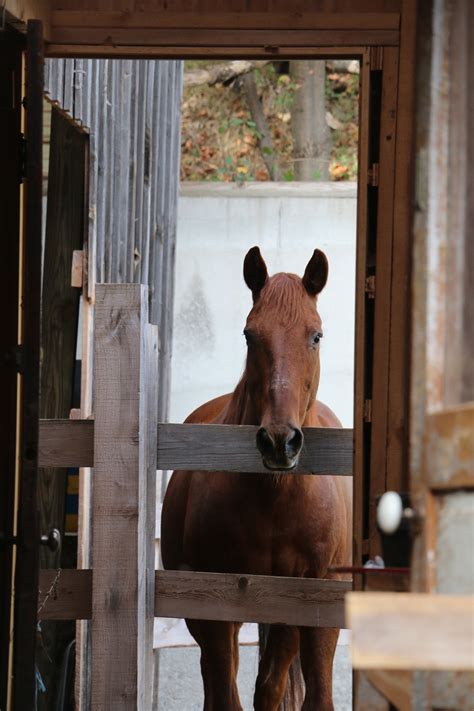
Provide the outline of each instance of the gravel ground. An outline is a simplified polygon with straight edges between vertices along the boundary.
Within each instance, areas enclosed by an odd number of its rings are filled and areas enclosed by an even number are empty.
[[[203,703],[203,694],[199,660],[199,649],[194,648],[171,648],[159,650],[159,711],[202,711]],[[349,644],[338,644],[335,658],[333,687],[335,711],[350,711],[352,707],[352,676]],[[252,711],[252,700],[258,663],[258,649],[254,646],[240,647],[240,665],[238,679],[240,698],[244,711]]]

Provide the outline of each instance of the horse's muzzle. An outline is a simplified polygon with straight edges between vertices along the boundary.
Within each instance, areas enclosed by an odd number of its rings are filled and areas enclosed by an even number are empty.
[[[256,444],[262,456],[263,465],[271,470],[279,470],[279,471],[292,469],[296,466],[303,443],[303,434],[301,429],[289,425],[287,426],[276,426],[260,427],[256,436]]]

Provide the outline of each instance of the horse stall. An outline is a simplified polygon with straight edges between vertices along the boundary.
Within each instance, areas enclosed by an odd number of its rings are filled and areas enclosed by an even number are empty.
[[[6,0],[2,13],[1,62],[4,110],[0,114],[8,179],[1,197],[8,244],[1,266],[5,308],[2,385],[9,403],[2,413],[2,448],[7,476],[2,478],[2,625],[1,706],[21,710],[36,708],[35,652],[38,620],[80,620],[76,654],[77,705],[84,709],[152,709],[152,641],[154,616],[203,620],[269,623],[306,628],[351,628],[356,709],[472,708],[472,571],[464,543],[472,534],[473,315],[469,289],[472,285],[472,96],[464,92],[472,59],[473,10],[468,0],[381,0],[376,9],[364,0],[305,3],[232,3],[120,3]],[[353,429],[305,428],[305,451],[289,478],[303,474],[353,476],[353,555],[346,580],[154,569],[156,469],[266,473],[255,444],[258,426],[165,423],[172,291],[173,225],[167,216],[151,262],[143,264],[152,225],[174,210],[173,189],[165,159],[133,182],[116,149],[127,138],[110,123],[107,105],[155,106],[165,83],[168,97],[155,124],[156,112],[129,113],[139,135],[157,138],[166,125],[169,139],[159,144],[172,163],[178,153],[176,98],[180,91],[179,59],[207,57],[352,57],[361,62]],[[61,268],[66,275],[74,254],[75,284],[82,284],[83,353],[80,410],[68,418],[54,409],[45,384],[40,401],[40,348],[46,341],[54,351],[54,283]],[[38,466],[49,483],[66,468],[80,468],[80,526],[77,569],[53,568],[39,571],[40,542],[56,545],[38,514]],[[50,96],[61,104],[53,119],[64,139],[50,165],[59,193],[67,194],[72,208],[65,223],[61,208],[47,216],[46,233],[66,235],[42,254],[42,167],[43,57],[64,59],[47,70]],[[113,209],[102,227],[112,197],[133,204],[148,226],[141,232],[132,221],[122,225]],[[169,60],[166,76],[148,66],[135,84],[128,81],[137,58]],[[105,155],[98,161],[95,127],[105,132]],[[98,236],[108,232],[117,235],[110,252]],[[151,201],[150,176],[154,176],[161,204]],[[386,568],[363,567],[381,554]],[[161,294],[147,292],[150,272]],[[402,495],[388,500],[379,498],[389,489]],[[247,280],[259,292],[252,265]],[[52,268],[60,249],[65,263]],[[67,305],[76,314],[78,297]]]

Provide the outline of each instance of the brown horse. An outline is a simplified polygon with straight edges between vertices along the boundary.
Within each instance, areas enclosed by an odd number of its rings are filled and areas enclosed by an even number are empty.
[[[341,427],[340,422],[328,407],[315,400],[320,376],[319,342],[322,337],[322,322],[315,307],[317,296],[326,284],[328,270],[327,257],[316,249],[302,278],[285,272],[269,277],[258,247],[253,247],[244,258],[244,280],[252,292],[253,303],[244,332],[248,347],[245,371],[234,392],[205,403],[190,415],[186,422],[259,425],[256,443],[266,467],[273,473],[259,474],[188,471],[174,471],[165,498],[162,517],[162,557],[165,568],[285,576],[329,578],[328,568],[349,562],[351,532],[350,479],[343,477],[285,474],[295,466],[303,445],[302,426]],[[269,630],[260,661],[254,699],[257,711],[276,711],[285,700],[285,709],[332,710],[332,666],[339,630],[272,625]],[[239,623],[187,620],[187,626],[201,648],[201,667],[205,694],[204,711],[242,711],[236,684]]]

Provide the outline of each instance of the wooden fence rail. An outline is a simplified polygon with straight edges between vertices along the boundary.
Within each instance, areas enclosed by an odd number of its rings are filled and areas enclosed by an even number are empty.
[[[290,624],[300,626],[329,627],[344,628],[344,595],[353,588],[350,581],[234,574],[211,573],[188,571],[155,571],[154,617],[186,617],[191,619]],[[59,574],[54,570],[43,570],[40,576],[39,619],[90,619],[92,615],[92,570],[62,570]]]
[[[157,469],[195,469],[205,471],[220,471],[267,472],[255,444],[257,427],[252,426],[181,424],[159,424],[157,430]],[[94,466],[94,420],[41,420],[40,425],[40,445],[39,456],[40,466],[70,467],[75,466]],[[353,433],[352,429],[320,428],[303,428],[305,440],[299,464],[291,474],[319,474],[352,475]]]
[[[257,427],[221,425],[157,424],[158,350],[157,330],[148,323],[148,303],[146,287],[135,284],[109,284],[96,287],[94,358],[94,420],[44,420],[40,422],[39,465],[53,467],[94,467],[94,481],[92,503],[92,550],[93,570],[40,571],[39,619],[91,619],[91,711],[113,708],[147,711],[151,706],[153,616],[284,624],[339,628],[344,626],[344,596],[351,588],[351,582],[344,581],[186,571],[154,571],[154,545],[157,469],[193,469],[208,471],[266,472],[255,444]],[[291,474],[352,475],[353,430],[307,428],[299,466]]]

